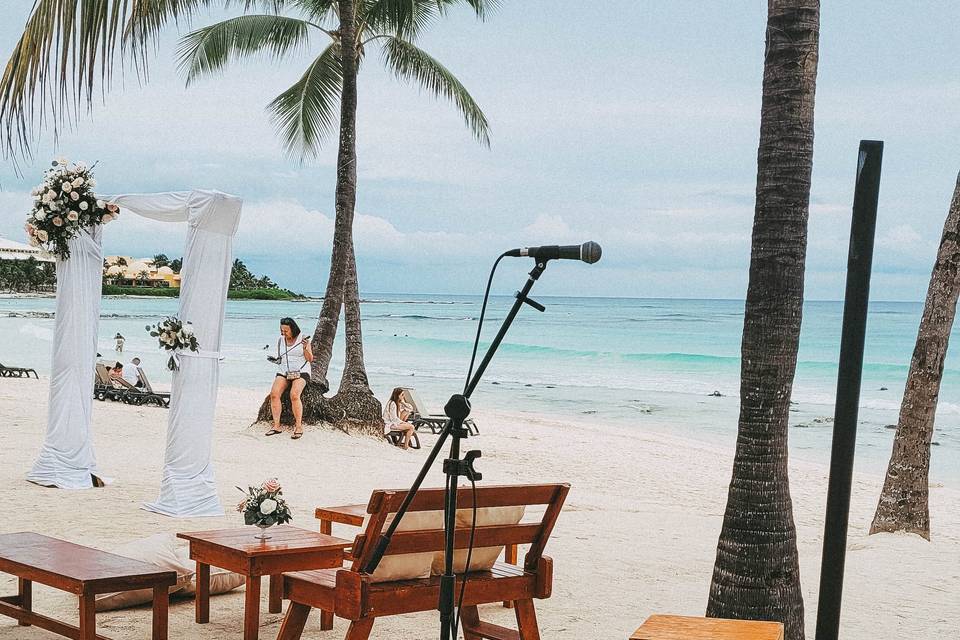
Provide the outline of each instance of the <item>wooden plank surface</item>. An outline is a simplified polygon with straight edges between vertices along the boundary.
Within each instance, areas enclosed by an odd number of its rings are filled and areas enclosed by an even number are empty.
[[[315,518],[317,519],[344,524],[352,526],[361,526],[366,514],[366,504],[354,504],[329,507],[318,507],[315,511]]]
[[[630,640],[783,640],[783,625],[776,622],[763,622],[665,615],[651,615],[637,631],[632,635]]]
[[[351,541],[316,532],[287,525],[281,525],[269,528],[266,533],[272,537],[264,542],[254,538],[260,531],[254,527],[178,533],[178,537],[203,546],[214,546],[250,557],[301,553],[306,550],[316,550],[320,548],[341,550],[351,546]]]
[[[0,571],[12,574],[24,579],[74,593],[129,590],[148,586],[170,586],[176,583],[176,573],[172,571],[163,571],[154,565],[31,532],[0,534]]]

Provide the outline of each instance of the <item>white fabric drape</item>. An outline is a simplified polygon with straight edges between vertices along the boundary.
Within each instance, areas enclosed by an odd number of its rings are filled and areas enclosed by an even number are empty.
[[[142,505],[145,509],[170,516],[185,517],[223,515],[223,510],[217,492],[211,459],[214,416],[219,374],[219,362],[216,356],[220,349],[226,298],[232,264],[232,242],[239,223],[242,199],[215,191],[196,190],[187,192],[121,195],[109,199],[127,212],[162,221],[188,223],[187,242],[182,264],[179,317],[183,322],[192,322],[202,353],[181,352],[180,371],[174,372],[165,457],[159,497],[156,501]]]
[[[46,437],[40,453],[27,477],[32,482],[45,486],[73,489],[92,488],[92,475],[101,476],[97,470],[91,435],[91,420],[97,341],[97,332],[100,310],[103,259],[101,246],[102,226],[96,226],[69,240],[70,259],[56,261],[57,285],[54,338],[48,401],[48,419]]]

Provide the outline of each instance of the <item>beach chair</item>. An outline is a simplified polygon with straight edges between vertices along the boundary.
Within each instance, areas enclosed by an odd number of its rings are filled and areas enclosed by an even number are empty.
[[[9,367],[0,363],[0,377],[14,377],[18,378],[23,377],[29,378],[31,373],[32,373],[34,377],[38,379],[39,377],[36,371],[32,368],[14,367]]]
[[[391,444],[398,447],[402,447],[404,436],[403,431],[392,430],[386,434],[385,437]],[[411,449],[421,449],[421,444],[418,435],[415,430],[412,435],[410,445],[409,445]]]
[[[460,620],[467,639],[492,638],[523,640],[540,640],[533,600],[551,597],[553,581],[553,560],[542,554],[570,489],[568,484],[537,484],[476,487],[476,507],[512,507],[542,505],[546,509],[533,523],[501,518],[493,510],[484,509],[488,522],[501,521],[497,524],[478,524],[475,531],[474,552],[492,547],[499,555],[498,546],[513,544],[530,545],[522,567],[494,561],[488,568],[459,575],[455,587],[458,598],[464,586]],[[378,582],[361,570],[372,555],[388,518],[397,511],[407,492],[374,490],[367,506],[367,524],[352,546],[349,567],[285,573],[283,581],[284,598],[290,600],[277,640],[299,640],[312,607],[350,621],[347,640],[367,640],[377,617],[437,610],[441,577],[393,578]],[[444,505],[444,489],[420,489],[406,514],[412,524],[420,520],[419,525],[405,530],[403,521],[386,550],[384,560],[395,563],[390,569],[395,577],[418,572],[422,559],[415,557],[426,555],[426,574],[439,559],[441,565],[444,545],[441,513],[432,518],[428,512],[442,512]],[[518,631],[480,620],[478,605],[514,601]],[[471,486],[458,489],[458,509],[468,514],[475,504]],[[457,550],[465,549],[470,544],[469,521],[462,525],[458,518]],[[321,629],[332,629],[332,618],[321,615]],[[415,564],[400,569],[399,563]]]
[[[439,434],[443,429],[447,420],[447,416],[440,414],[431,414],[426,411],[425,405],[414,389],[407,387],[402,387],[409,404],[413,407],[414,414],[408,418],[408,422],[412,423],[417,431],[421,428],[428,428],[432,434]],[[470,435],[475,436],[479,436],[479,430],[476,424],[472,418],[467,418],[464,422],[464,427],[466,427]]]
[[[155,390],[150,383],[144,370],[139,366],[137,366],[137,374],[142,390],[148,394],[147,402],[156,404],[163,407],[169,407],[170,401],[170,392],[164,392]]]
[[[114,380],[111,379],[109,372],[111,363],[104,361],[98,361],[95,366],[94,398],[103,402],[108,399],[112,401],[123,400],[126,394],[126,390],[114,384]]]

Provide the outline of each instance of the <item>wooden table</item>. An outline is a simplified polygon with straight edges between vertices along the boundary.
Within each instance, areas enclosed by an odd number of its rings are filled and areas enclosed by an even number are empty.
[[[18,576],[18,595],[0,598],[0,613],[16,619],[21,627],[33,625],[60,635],[81,640],[106,640],[103,636],[97,635],[95,627],[95,594],[148,589],[153,589],[153,611],[152,640],[168,640],[168,589],[176,583],[177,575],[175,571],[163,571],[153,565],[35,533],[26,532],[0,535],[0,571]],[[32,611],[32,582],[37,582],[79,596],[79,627],[67,624]]]
[[[195,532],[177,533],[178,537],[190,542],[190,558],[197,561],[196,623],[209,622],[209,574],[211,565],[242,574],[246,577],[244,625],[244,640],[256,640],[258,635],[261,576],[269,576],[269,612],[278,614],[282,609],[283,572],[331,568],[343,565],[343,550],[351,545],[350,541],[282,524],[267,530],[270,539],[262,542],[254,538],[260,531],[253,527]]]
[[[782,623],[775,622],[749,621],[665,615],[651,615],[637,631],[631,636],[630,640],[782,640],[784,636]]]
[[[353,504],[329,507],[318,507],[315,511],[315,516],[320,522],[320,532],[329,535],[332,531],[332,522],[358,527],[362,527],[366,514],[367,504]],[[504,552],[504,561],[516,566],[518,562],[518,550],[517,545],[506,545]],[[332,619],[332,613],[324,612],[321,616],[321,630],[327,630],[332,628]],[[512,608],[513,603],[504,601],[502,605],[506,608]]]

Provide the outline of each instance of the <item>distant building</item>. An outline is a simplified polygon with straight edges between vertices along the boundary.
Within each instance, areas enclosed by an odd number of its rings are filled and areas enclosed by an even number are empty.
[[[0,260],[25,260],[32,257],[39,262],[55,262],[54,258],[42,252],[41,249],[25,244],[10,240],[0,236]]]
[[[104,283],[109,285],[172,288],[180,288],[181,277],[168,266],[155,267],[151,258],[133,258],[129,256],[107,256],[104,261]]]

